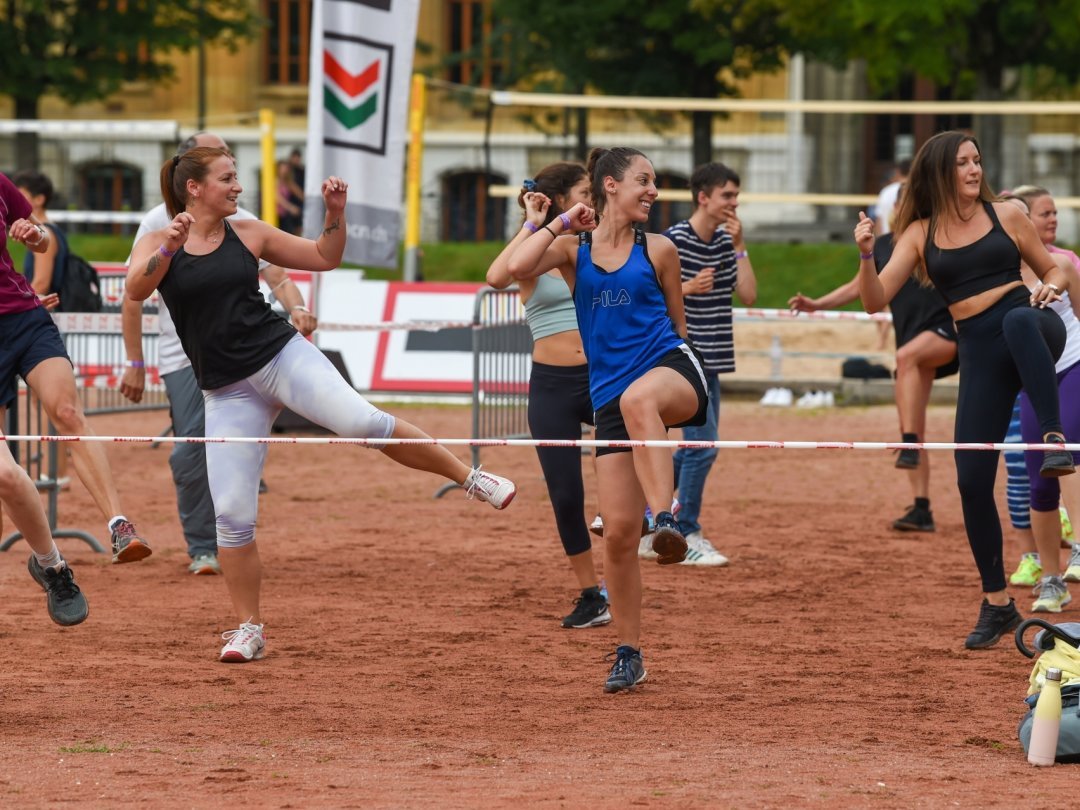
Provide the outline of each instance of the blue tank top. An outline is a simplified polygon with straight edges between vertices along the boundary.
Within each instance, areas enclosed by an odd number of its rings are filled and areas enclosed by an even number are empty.
[[[630,384],[653,368],[662,357],[683,344],[668,314],[665,299],[653,266],[647,255],[645,234],[635,229],[635,239],[628,259],[622,267],[610,272],[595,265],[591,258],[591,233],[580,234],[577,257],[574,299],[578,323],[589,368],[590,392],[594,409],[599,409],[623,393]]]
[[[578,326],[574,304],[568,287],[561,277],[557,278],[545,273],[537,278],[533,293],[524,306],[527,321],[534,341],[559,333],[577,330]]]
[[[991,203],[982,202],[992,223],[991,230],[973,243],[957,248],[945,249],[937,247],[933,241],[933,234],[928,232],[924,253],[927,275],[947,304],[951,304],[1013,281],[1020,282],[1020,254],[1016,245],[1002,227]]]

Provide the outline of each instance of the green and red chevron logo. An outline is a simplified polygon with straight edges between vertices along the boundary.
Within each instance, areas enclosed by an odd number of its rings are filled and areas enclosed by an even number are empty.
[[[358,73],[352,73],[340,64],[328,50],[324,50],[324,73],[326,80],[324,87],[324,105],[328,112],[344,127],[351,130],[364,123],[377,112],[379,95],[376,88],[380,77],[380,60],[376,59]]]

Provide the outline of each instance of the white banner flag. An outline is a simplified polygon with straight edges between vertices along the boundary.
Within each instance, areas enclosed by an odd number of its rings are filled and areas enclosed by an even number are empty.
[[[402,230],[403,175],[411,72],[420,0],[313,0],[313,10],[305,187],[304,234],[312,238],[323,228],[324,212],[320,188],[325,176],[341,176],[349,185],[346,215],[348,239],[344,257],[347,261],[377,267],[396,267]]]

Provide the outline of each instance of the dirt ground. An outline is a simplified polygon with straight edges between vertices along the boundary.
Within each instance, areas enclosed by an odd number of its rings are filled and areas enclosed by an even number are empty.
[[[961,643],[978,614],[979,582],[964,538],[950,455],[933,454],[935,535],[899,534],[888,527],[910,501],[906,482],[888,454],[859,451],[723,451],[708,482],[703,524],[732,565],[713,570],[645,563],[644,652],[650,679],[633,694],[605,695],[601,689],[615,637],[611,626],[573,632],[558,625],[576,594],[558,542],[535,456],[528,448],[485,448],[484,464],[519,481],[519,497],[504,513],[465,500],[460,490],[433,500],[437,479],[397,467],[373,451],[339,446],[290,446],[271,449],[259,521],[269,653],[261,663],[218,664],[219,633],[234,626],[222,577],[191,577],[176,520],[166,449],[119,443],[108,450],[130,515],[156,550],[145,562],[117,567],[74,540],[61,543],[91,604],[89,621],[65,630],[48,621],[41,592],[27,574],[25,543],[0,556],[2,675],[0,714],[0,805],[8,807],[616,807],[865,808],[1051,806],[1076,791],[1076,767],[1028,767],[1016,737],[1030,664],[1008,639],[989,651],[966,652]],[[722,437],[734,439],[881,440],[897,436],[895,413],[887,407],[803,411],[727,401],[722,409]],[[467,437],[468,410],[455,407],[395,407],[437,437]],[[165,426],[165,413],[93,418],[100,434],[153,435]],[[105,529],[78,482],[61,499],[61,525]],[[951,436],[951,411],[932,408],[929,438]],[[1031,596],[1013,589],[1025,613]],[[1077,621],[1076,602],[1061,619]]]

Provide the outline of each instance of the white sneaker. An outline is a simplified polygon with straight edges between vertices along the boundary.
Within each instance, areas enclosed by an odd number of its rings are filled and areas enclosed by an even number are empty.
[[[653,533],[645,534],[640,538],[639,545],[638,556],[642,559],[653,560],[657,559],[659,555],[652,549]]]
[[[794,396],[792,390],[787,388],[779,388],[772,404],[779,407],[788,407],[792,405],[794,400]]]
[[[818,407],[820,403],[819,393],[814,391],[806,391],[795,403],[796,407],[801,408],[807,408]]]
[[[483,472],[479,466],[470,472],[464,484],[468,498],[476,498],[489,503],[495,508],[501,510],[510,504],[516,493],[516,486],[511,480],[488,472]]]
[[[195,575],[216,575],[221,573],[221,567],[216,555],[207,553],[198,555],[191,562],[188,567],[189,572]]]
[[[262,624],[255,624],[245,621],[238,629],[225,632],[221,637],[227,642],[222,648],[219,661],[227,663],[244,663],[263,658],[265,653],[265,636]]]
[[[729,564],[729,559],[715,549],[709,541],[699,531],[686,534],[688,549],[684,560],[679,564],[707,567],[720,567]]]
[[[823,399],[821,405],[824,407],[835,407],[835,397],[833,391],[825,391],[820,393],[822,393]]]
[[[775,396],[779,389],[774,388],[767,389],[759,402],[760,405],[765,406],[769,406],[774,404]]]

